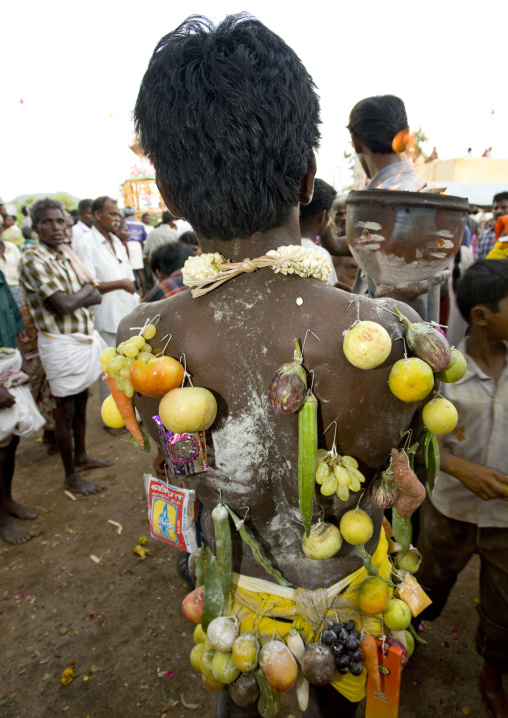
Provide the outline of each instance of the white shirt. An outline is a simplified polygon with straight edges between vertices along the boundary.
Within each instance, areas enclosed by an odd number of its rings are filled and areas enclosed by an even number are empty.
[[[137,241],[128,241],[127,244],[128,253],[130,265],[133,270],[139,270],[144,268],[143,260],[143,248],[141,243]]]
[[[126,251],[121,242],[117,237],[110,233],[110,237],[113,243],[114,251],[111,249],[111,245],[94,226],[88,235],[76,243],[75,251],[85,265],[93,275],[96,283],[116,281],[123,279],[134,281],[134,275]],[[116,333],[119,324],[122,318],[136,307],[140,301],[137,293],[132,294],[124,290],[115,290],[102,294],[102,304],[92,307],[96,328],[100,332]]]
[[[92,229],[80,220],[78,221],[72,228],[72,247],[75,252],[76,250],[76,242],[84,235]]]
[[[4,256],[0,258],[0,269],[4,274],[6,282],[9,287],[17,288],[19,286],[21,253],[16,245],[8,241],[4,241]]]
[[[330,254],[323,246],[317,245],[314,241],[309,238],[303,238],[302,236],[301,243],[304,248],[311,249],[317,249],[327,259],[329,264],[331,268],[331,274],[329,280],[329,284],[333,286],[337,283],[338,280],[333,262]]]
[[[152,232],[149,235],[145,241],[143,247],[143,252],[144,256],[152,256],[159,247],[164,245],[178,242],[179,232],[171,228],[168,223],[163,223]]]
[[[477,464],[495,469],[504,475],[508,475],[508,443],[506,434],[508,426],[508,362],[497,382],[485,374],[466,352],[466,339],[458,347],[467,360],[467,369],[463,378],[454,384],[441,383],[440,392],[456,406],[459,418],[457,426],[453,432],[444,436],[442,442],[444,449],[455,456]],[[443,515],[453,519],[474,524],[480,527],[508,528],[508,503],[501,499],[484,501],[464,486],[461,481],[441,470],[430,500]],[[508,342],[506,355],[508,361]]]

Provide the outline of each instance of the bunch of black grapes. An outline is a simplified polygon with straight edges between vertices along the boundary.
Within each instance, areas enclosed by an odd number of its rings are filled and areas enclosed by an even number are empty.
[[[360,632],[356,629],[354,620],[349,620],[345,622],[340,621],[328,623],[328,628],[321,632],[320,640],[325,645],[329,647],[334,651],[336,666],[339,673],[344,674],[350,673],[355,676],[361,676],[363,669],[362,661],[363,659],[363,653],[360,647]]]

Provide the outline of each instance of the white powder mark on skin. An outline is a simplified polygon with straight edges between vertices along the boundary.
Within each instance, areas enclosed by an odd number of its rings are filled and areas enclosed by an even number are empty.
[[[446,253],[434,251],[431,250],[426,252],[426,255],[435,257],[439,259],[447,257],[447,255]]]
[[[382,229],[382,225],[378,223],[369,221],[360,221],[356,223],[355,227],[361,227],[370,230],[378,230]]]
[[[380,244],[378,243],[368,244],[368,249],[373,250],[379,249],[380,248]]]

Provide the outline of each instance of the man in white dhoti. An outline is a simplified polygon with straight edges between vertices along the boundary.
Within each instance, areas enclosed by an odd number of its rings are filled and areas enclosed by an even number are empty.
[[[31,313],[38,332],[39,353],[53,394],[57,402],[55,431],[57,444],[65,469],[64,487],[78,493],[87,494],[99,492],[101,487],[82,478],[78,471],[112,465],[109,460],[89,458],[85,449],[86,409],[89,387],[101,374],[99,355],[106,345],[95,329],[89,307],[101,303],[101,295],[78,258],[66,243],[64,210],[60,202],[47,198],[34,203],[31,210],[33,228],[39,236],[40,244],[27,250],[21,258],[21,280],[25,289]]]

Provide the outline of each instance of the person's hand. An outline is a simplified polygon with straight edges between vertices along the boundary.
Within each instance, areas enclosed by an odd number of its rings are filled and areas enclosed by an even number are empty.
[[[457,472],[457,478],[462,482],[465,487],[480,498],[485,501],[496,499],[500,499],[508,501],[508,489],[500,483],[508,484],[508,479],[505,475],[494,469],[469,462],[464,461],[460,471],[461,472]]]
[[[8,409],[13,406],[16,402],[15,398],[5,387],[0,387],[0,410]]]
[[[130,280],[126,279],[122,280],[121,281],[121,288],[126,291],[132,294],[136,293],[136,287],[134,282]]]
[[[426,280],[415,282],[402,283],[397,285],[388,285],[382,284],[378,286],[375,294],[375,298],[379,298],[390,297],[407,303],[428,292],[434,286],[441,283],[451,275],[451,270],[445,270]]]

